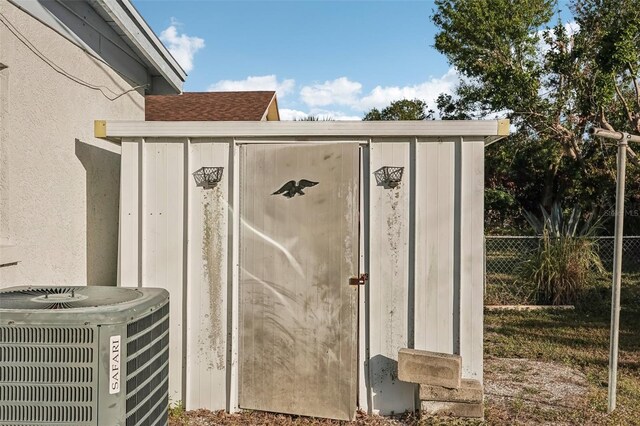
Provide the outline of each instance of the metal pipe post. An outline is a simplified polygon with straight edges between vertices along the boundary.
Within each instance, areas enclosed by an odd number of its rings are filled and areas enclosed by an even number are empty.
[[[619,325],[622,260],[625,186],[626,172],[626,155],[629,135],[622,132],[622,137],[618,141],[617,172],[616,199],[615,221],[614,264],[612,290],[610,344],[608,396],[608,413],[611,413],[616,407],[617,370],[618,362],[618,347]]]

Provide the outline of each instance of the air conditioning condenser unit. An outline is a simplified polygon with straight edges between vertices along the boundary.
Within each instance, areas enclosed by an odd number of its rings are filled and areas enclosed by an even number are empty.
[[[167,425],[169,353],[169,295],[166,290],[149,288],[89,287],[13,287],[0,290],[0,425],[105,425],[110,426]]]

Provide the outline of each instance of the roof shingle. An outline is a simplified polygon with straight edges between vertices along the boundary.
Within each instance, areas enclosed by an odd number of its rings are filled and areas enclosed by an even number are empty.
[[[260,121],[265,117],[271,103],[275,101],[275,91],[247,91],[245,92],[185,92],[179,95],[149,95],[145,97],[145,121]]]

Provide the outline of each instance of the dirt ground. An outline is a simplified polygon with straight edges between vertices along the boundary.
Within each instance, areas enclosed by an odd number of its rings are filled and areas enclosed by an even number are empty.
[[[485,359],[485,410],[491,413],[491,418],[496,419],[507,417],[519,424],[540,424],[526,419],[518,419],[518,410],[538,410],[543,418],[553,419],[558,412],[567,410],[578,411],[587,404],[588,383],[584,375],[578,371],[560,364],[525,359],[503,358]],[[329,420],[259,412],[244,412],[236,414],[229,414],[204,410],[196,410],[188,412],[175,413],[170,422],[170,426],[187,425],[193,426],[220,425],[341,425],[350,423]],[[358,413],[356,421],[350,424],[372,426],[450,424],[478,424],[478,421],[428,417],[419,418],[416,414],[409,413],[397,418],[374,416]],[[550,422],[558,425],[567,423]]]
[[[324,419],[313,418],[261,412],[254,412],[248,411],[235,414],[227,414],[222,411],[213,412],[206,410],[193,410],[195,411],[186,412],[179,418],[173,418],[170,422],[170,426],[186,425],[193,426],[226,425],[233,426],[244,425],[267,426],[275,425],[286,426],[327,426],[353,424],[357,425],[378,426],[398,426],[418,423],[409,414],[399,419],[393,419],[377,416],[369,416],[359,412],[355,422],[347,422]]]
[[[552,421],[566,411],[579,412],[587,408],[589,387],[587,379],[582,373],[570,367],[559,364],[526,359],[504,358],[485,359],[485,409],[491,411],[491,419],[495,421],[501,418],[522,425],[540,425],[540,419],[547,419],[549,424],[559,425],[572,423]],[[536,419],[520,418],[519,414],[526,411],[528,418],[532,412],[537,412]]]

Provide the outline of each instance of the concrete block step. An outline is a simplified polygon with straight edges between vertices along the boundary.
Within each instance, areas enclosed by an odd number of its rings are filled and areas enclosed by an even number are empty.
[[[424,413],[431,415],[443,415],[456,417],[477,418],[484,418],[483,407],[483,403],[450,402],[432,401],[421,401],[421,408]]]
[[[399,350],[398,359],[398,378],[403,381],[414,383],[448,387],[458,389],[461,385],[461,357],[457,355],[426,351],[414,349],[403,348]]]
[[[461,379],[461,387],[452,389],[444,387],[424,384],[420,384],[420,400],[427,401],[458,402],[479,403],[483,403],[483,386],[478,380],[470,379]]]

